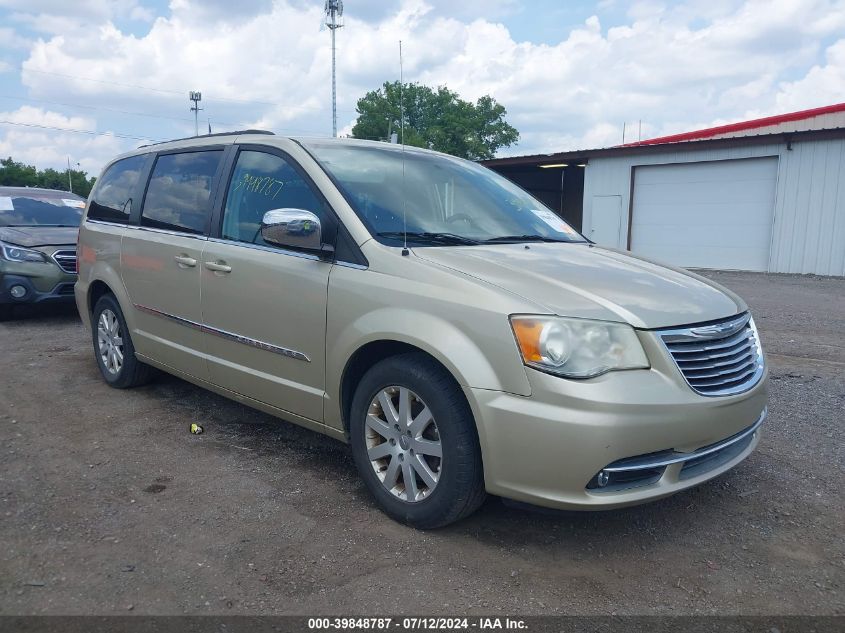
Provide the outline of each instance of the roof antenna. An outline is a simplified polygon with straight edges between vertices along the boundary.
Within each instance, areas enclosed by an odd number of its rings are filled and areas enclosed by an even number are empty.
[[[400,137],[402,161],[402,182],[403,204],[403,230],[404,242],[402,252],[402,256],[409,256],[409,250],[407,244],[406,196],[405,179],[405,157],[404,134],[404,126],[403,75],[402,42],[400,39],[399,44],[400,78]]]

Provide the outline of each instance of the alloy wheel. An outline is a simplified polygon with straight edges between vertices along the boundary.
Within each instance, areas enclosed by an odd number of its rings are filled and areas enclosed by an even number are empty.
[[[419,502],[431,495],[438,483],[441,474],[442,446],[439,431],[431,411],[419,396],[406,387],[392,386],[383,389],[373,398],[369,407],[364,428],[368,457],[375,472],[385,489],[398,498],[409,503]]]
[[[103,365],[110,374],[115,375],[119,374],[123,365],[124,357],[124,347],[120,323],[115,313],[106,307],[100,314],[97,326],[98,351]]]

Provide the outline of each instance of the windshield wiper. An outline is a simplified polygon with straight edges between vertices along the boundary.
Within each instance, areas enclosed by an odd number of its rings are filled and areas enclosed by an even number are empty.
[[[378,232],[376,236],[394,239],[404,239],[406,235],[409,241],[439,244],[464,245],[473,245],[481,243],[474,239],[455,234],[442,232],[413,232],[391,231],[389,232]]]
[[[569,243],[569,240],[564,240],[533,234],[525,234],[523,235],[514,235],[500,236],[483,240],[486,243],[507,243],[530,242],[542,242],[565,243]]]

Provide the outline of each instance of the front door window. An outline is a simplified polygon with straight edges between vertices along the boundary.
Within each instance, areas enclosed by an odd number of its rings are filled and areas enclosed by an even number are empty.
[[[328,216],[326,205],[313,191],[310,185],[290,163],[280,156],[262,152],[245,150],[239,153],[230,184],[224,211],[222,233],[224,239],[253,244],[266,245],[261,235],[261,220],[267,211],[285,208],[301,209],[314,212],[325,227]]]

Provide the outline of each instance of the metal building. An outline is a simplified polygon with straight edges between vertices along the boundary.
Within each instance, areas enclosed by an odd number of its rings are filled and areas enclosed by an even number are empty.
[[[523,186],[594,241],[682,267],[836,275],[845,275],[845,103],[601,149],[496,159],[484,163]]]

